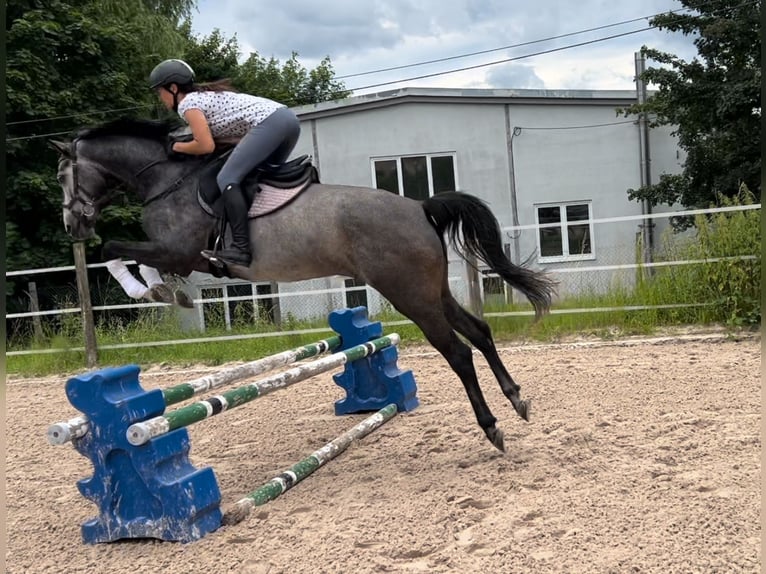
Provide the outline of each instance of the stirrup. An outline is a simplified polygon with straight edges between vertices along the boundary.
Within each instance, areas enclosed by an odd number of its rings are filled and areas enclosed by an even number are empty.
[[[219,268],[223,268],[227,265],[237,265],[246,267],[249,266],[252,261],[252,257],[248,252],[228,249],[218,250],[217,249],[212,251],[208,250],[201,251],[201,255],[209,261],[210,263]],[[234,252],[241,254],[241,260]],[[231,253],[223,253],[228,250]]]

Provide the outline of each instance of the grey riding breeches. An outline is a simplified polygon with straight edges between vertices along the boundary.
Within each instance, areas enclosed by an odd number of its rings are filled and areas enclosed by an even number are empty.
[[[293,150],[298,140],[301,130],[299,121],[295,114],[288,108],[279,108],[248,132],[236,146],[218,174],[217,181],[219,188],[222,192],[231,184],[240,184],[247,175],[256,167],[265,162],[277,164],[285,162]]]

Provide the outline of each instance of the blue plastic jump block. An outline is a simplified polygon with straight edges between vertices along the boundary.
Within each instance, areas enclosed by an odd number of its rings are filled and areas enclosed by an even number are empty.
[[[334,382],[346,390],[346,398],[335,402],[335,414],[340,415],[376,411],[392,403],[396,404],[399,412],[411,411],[418,406],[417,387],[412,371],[399,369],[397,364],[398,352],[396,347],[388,347],[364,359],[346,363],[343,373],[333,375]],[[362,306],[351,309],[342,309],[331,312],[328,319],[330,326],[342,339],[341,351],[383,336],[382,323],[368,321],[367,308]]]
[[[96,504],[100,515],[85,522],[81,529],[84,542],[92,544],[127,538],[154,538],[169,541],[191,542],[220,527],[222,518],[220,507],[221,494],[212,468],[196,469],[189,461],[190,440],[186,429],[179,429],[158,437],[139,447],[128,444],[126,430],[133,423],[163,414],[165,405],[161,389],[146,391],[140,386],[138,376],[140,369],[136,364],[104,369],[70,379],[65,386],[70,403],[89,418],[90,430],[82,438],[74,440],[75,449],[93,462],[94,472],[92,477],[78,481],[78,487],[82,495]]]

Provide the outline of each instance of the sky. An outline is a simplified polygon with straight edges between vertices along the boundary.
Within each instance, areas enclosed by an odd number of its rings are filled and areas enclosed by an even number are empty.
[[[299,63],[309,70],[329,56],[337,78],[358,95],[411,87],[577,90],[635,90],[635,53],[644,45],[690,60],[697,54],[691,37],[665,31],[651,30],[541,55],[420,79],[415,77],[505,60],[646,28],[649,15],[684,8],[678,0],[645,0],[638,2],[595,0],[567,0],[352,0],[198,0],[198,10],[192,15],[192,30],[202,37],[219,28],[225,38],[236,36],[244,60],[252,52],[284,62],[296,51]],[[484,54],[380,73],[352,76],[365,72],[490,50]],[[645,18],[634,22],[514,48],[506,47],[636,19]]]

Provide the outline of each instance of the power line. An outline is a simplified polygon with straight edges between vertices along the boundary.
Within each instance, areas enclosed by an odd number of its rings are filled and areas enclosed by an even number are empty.
[[[375,84],[351,89],[351,91],[360,90],[414,80],[432,77],[494,65],[564,50],[604,41],[653,29],[651,25],[650,27],[578,43],[529,54],[477,65],[451,70],[392,81]],[[65,134],[70,132],[60,132],[58,133],[43,134],[6,139],[7,142],[20,140],[33,139],[45,137]]]
[[[29,136],[23,136],[10,138],[6,138],[6,142],[10,142],[15,141],[37,139],[47,137],[71,134],[72,130],[69,131],[40,134]]]
[[[531,45],[613,27],[670,14],[676,14],[690,9],[682,8],[653,14],[582,30],[549,37],[511,45],[452,56],[373,70],[351,74],[337,76],[336,79],[343,79],[414,67],[458,59],[509,49]],[[734,7],[734,9],[757,3],[760,0],[747,0],[739,5]],[[722,12],[729,9],[721,9],[712,13]],[[679,16],[687,16],[690,14],[679,14]]]
[[[538,127],[514,126],[514,135],[516,135],[516,130],[519,130],[519,134],[523,130],[562,130],[581,129],[605,127],[627,124],[635,124],[637,120],[624,120],[615,122],[596,124],[585,125],[569,126]]]
[[[68,115],[33,119],[10,122],[6,123],[6,126],[10,126],[47,121],[51,121],[63,119],[69,119],[78,117],[84,115],[86,116],[106,114],[133,110],[150,108],[155,106],[145,104],[145,105],[122,108],[90,112],[85,112],[77,114]]]
[[[656,28],[654,25],[649,27],[613,35],[542,51],[485,63],[439,72],[401,79],[362,86],[354,88],[349,88],[349,91],[355,91],[394,84],[404,82],[428,78],[481,68],[499,64],[570,49],[630,35],[651,30]]]
[[[653,14],[617,23],[604,25],[592,29],[569,33],[540,40],[532,41],[520,44],[433,60],[348,75],[338,77],[343,78],[358,76],[440,62],[527,45],[533,44],[615,26],[654,17],[672,14],[676,15],[678,19],[692,15],[689,13],[677,14],[687,8]],[[562,47],[478,65],[455,69],[442,72],[401,79],[393,81],[368,85],[349,89],[354,91],[442,75],[459,72],[535,56],[572,48],[653,29],[660,28],[660,25],[652,25],[646,28]],[[761,0],[748,0],[736,6],[711,11],[713,15],[757,4]]]
[[[344,75],[335,77],[337,80],[355,77],[425,65],[480,55],[508,49],[516,48],[582,34],[622,25],[654,17],[665,13],[659,13],[610,24],[549,37],[500,47],[435,59],[368,71]]]

